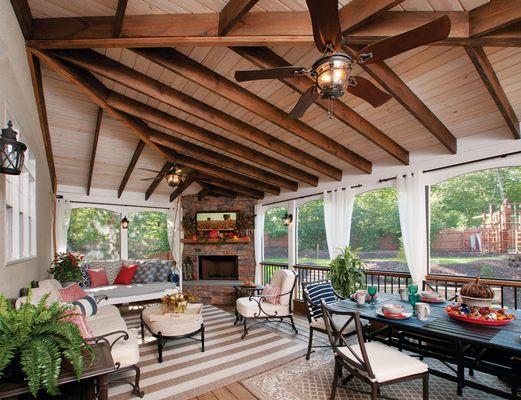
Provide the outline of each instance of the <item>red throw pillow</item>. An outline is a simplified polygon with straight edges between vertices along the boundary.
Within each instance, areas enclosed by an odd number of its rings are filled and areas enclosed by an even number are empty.
[[[115,279],[114,284],[123,285],[130,285],[133,279],[138,267],[137,265],[133,265],[129,266],[122,265],[122,266],[116,278]]]
[[[88,294],[77,284],[79,283],[74,283],[64,288],[58,289],[59,296],[62,302],[73,302],[83,298]]]
[[[86,339],[95,337],[87,324],[84,316],[78,313],[78,311],[74,309],[70,309],[65,311],[68,316],[62,319],[64,321],[71,322],[77,326],[80,332],[82,337]]]
[[[91,268],[87,270],[91,284],[91,288],[109,285],[107,274],[104,268]]]

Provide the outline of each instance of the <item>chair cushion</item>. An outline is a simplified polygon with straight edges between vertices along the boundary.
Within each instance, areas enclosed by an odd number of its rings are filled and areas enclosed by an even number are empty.
[[[296,276],[294,272],[286,269],[281,269],[274,272],[270,284],[272,286],[280,288],[280,293],[282,294],[290,292],[296,280]],[[290,302],[290,294],[286,294],[281,296],[279,301],[280,305],[288,306]]]
[[[333,315],[332,319],[336,327],[340,329],[347,321],[349,318],[348,316],[338,315]],[[325,331],[326,331],[325,321],[322,317],[318,319],[313,321],[310,325],[311,327]],[[344,335],[352,333],[356,330],[356,326],[354,320],[349,323],[344,331]],[[364,325],[368,323],[365,319],[360,322]]]
[[[124,340],[120,339],[119,341],[115,343],[111,350],[111,353],[114,363],[120,363],[120,368],[135,365],[139,362],[140,357],[139,350],[139,345],[138,341],[134,332],[130,331],[128,340]]]
[[[94,298],[95,297],[89,296],[91,295],[87,295],[83,298],[72,302],[72,305],[76,306],[83,316],[91,316],[96,314],[97,312],[97,304]]]
[[[138,268],[138,266],[134,264],[134,265],[129,266],[123,265],[122,266],[116,278],[115,279],[114,284],[119,285],[130,285],[136,272]]]
[[[91,282],[91,287],[97,287],[109,285],[108,277],[106,272],[104,268],[92,268],[87,271]]]
[[[62,302],[73,302],[77,300],[83,299],[87,294],[79,285],[78,283],[74,283],[66,287],[58,289],[59,296]]]
[[[60,289],[63,287],[61,283],[58,280],[54,279],[45,279],[47,280],[42,280],[38,282],[38,286],[39,288],[50,289]]]
[[[393,380],[427,372],[428,368],[427,364],[396,349],[379,342],[369,342],[365,344],[368,359],[375,378],[370,380],[381,383]],[[344,356],[351,360],[358,362],[347,347],[341,347],[337,349]],[[362,359],[359,344],[351,346],[355,354]]]
[[[272,304],[279,304],[280,300],[280,288],[278,287],[274,287],[269,284],[267,284],[263,290],[262,292],[262,296],[266,298],[266,301]]]
[[[120,311],[119,310],[116,306],[112,305],[107,305],[103,306],[98,306],[98,308],[96,314],[89,316],[85,317],[87,322],[91,322],[104,318],[108,318],[121,317]]]
[[[117,331],[128,331],[127,326],[124,319],[120,316],[118,317],[94,318],[87,317],[86,319],[87,325],[91,331],[94,337],[105,335]],[[116,334],[107,336],[107,340],[111,343],[118,337],[122,334]]]
[[[326,282],[322,283],[311,284],[307,285],[305,289],[307,294],[310,299],[316,306],[312,304],[308,304],[311,316],[315,319],[321,318],[323,314],[320,304],[322,299],[327,303],[335,302],[337,298],[335,294],[332,286],[330,282]]]
[[[49,306],[55,302],[61,302],[57,289],[43,288],[37,287],[39,288],[34,288],[30,289],[31,295],[30,303],[37,306],[41,299],[47,294],[50,294],[46,301],[46,305]],[[18,309],[21,305],[27,301],[28,297],[21,297],[16,300],[15,304],[15,308]]]
[[[236,304],[237,310],[240,315],[247,318],[272,316],[276,314],[278,316],[286,316],[291,315],[289,308],[289,305],[276,304],[272,304],[265,301],[262,302],[262,311],[260,310],[259,305],[257,301],[259,301],[259,297],[253,298],[257,300],[256,301],[247,297],[242,297],[236,300]]]

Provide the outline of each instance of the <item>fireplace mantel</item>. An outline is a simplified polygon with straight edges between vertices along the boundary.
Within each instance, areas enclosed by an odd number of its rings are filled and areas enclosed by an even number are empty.
[[[220,244],[239,244],[250,243],[252,239],[248,238],[230,239],[223,240],[215,238],[208,238],[210,239],[200,241],[196,239],[182,239],[182,243],[187,244],[194,244],[198,245],[213,244],[211,245]]]

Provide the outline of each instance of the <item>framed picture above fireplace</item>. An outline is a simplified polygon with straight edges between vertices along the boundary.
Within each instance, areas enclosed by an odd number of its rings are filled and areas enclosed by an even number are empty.
[[[196,217],[197,231],[209,231],[213,230],[224,231],[234,231],[237,226],[237,220],[239,216],[239,213],[235,211],[226,211],[224,212],[197,212]]]

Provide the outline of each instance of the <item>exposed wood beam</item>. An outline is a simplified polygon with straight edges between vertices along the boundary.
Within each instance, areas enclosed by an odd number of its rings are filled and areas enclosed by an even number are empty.
[[[248,140],[326,175],[336,180],[341,180],[342,176],[341,170],[275,137],[270,135],[259,129],[227,114],[220,110],[170,87],[96,52],[89,50],[70,50],[66,51],[57,51],[52,53],[68,61],[154,98],[162,102],[222,128],[238,136]],[[303,181],[315,187],[318,181],[317,177],[308,173]]]
[[[382,62],[367,64],[362,64],[361,67],[381,85],[430,132],[442,144],[454,155],[457,151],[457,139],[434,114],[414,93],[388,65]],[[358,51],[358,47],[348,46],[344,46],[344,50],[349,54],[354,56]]]
[[[505,121],[510,130],[516,139],[521,139],[520,125],[519,121],[505,92],[483,48],[465,47],[468,55],[486,87],[497,106]]]
[[[91,188],[94,169],[97,147],[103,115],[103,108],[98,107],[96,122],[94,133],[93,145],[92,146],[88,178],[87,188],[86,192],[88,197],[90,194]]]
[[[145,201],[149,199],[160,183],[162,179],[163,178],[157,178],[159,179],[154,179],[147,190],[145,194]],[[163,176],[172,166],[171,162],[166,161],[160,171],[160,175]]]
[[[192,175],[190,175],[173,191],[170,196],[170,202],[172,202],[178,197],[190,186],[195,182],[196,182],[196,177],[193,173]]]
[[[351,30],[355,30],[381,14],[403,2],[405,0],[381,0],[377,1],[357,0],[352,0],[351,2],[341,8],[339,11],[340,25],[344,34]]]
[[[308,12],[256,12],[246,14],[240,22],[234,26],[226,36],[217,36],[218,28],[218,14],[191,14],[189,19],[185,14],[124,16],[121,38],[112,38],[114,17],[85,17],[33,19],[32,40],[28,42],[29,46],[42,49],[63,48],[145,47],[200,46],[274,46],[278,45],[307,46],[314,44],[310,20]],[[451,31],[449,37],[445,40],[434,43],[434,45],[455,45],[517,47],[521,46],[521,34],[518,24],[478,37],[470,38],[469,33],[469,17],[467,12],[408,11],[387,11],[379,14],[377,18],[344,35],[349,44],[366,44],[401,33],[444,15],[448,15],[451,20]]]
[[[382,149],[404,164],[409,164],[409,152],[348,106],[343,102],[339,100],[334,100],[331,108],[330,101],[324,100],[319,98],[315,103],[324,110],[328,111],[331,109],[332,114],[349,126],[377,145]],[[232,47],[231,49],[252,63],[260,68],[273,68],[290,65],[289,63],[273,51],[264,47]],[[314,83],[313,79],[306,75],[302,75],[287,79],[281,79],[281,81],[294,90],[300,93],[304,92],[311,87]]]
[[[297,190],[297,185],[294,181],[291,185],[286,180],[272,173],[235,159],[223,155],[219,153],[194,144],[174,137],[168,134],[156,130],[152,130],[151,140],[155,143],[172,149],[177,152],[196,158],[203,158],[206,162],[226,168],[266,183],[270,185],[264,187],[266,191],[278,191],[278,186],[286,188],[293,191]]]
[[[126,171],[118,189],[118,198],[120,198],[126,186],[131,175],[140,156],[144,148],[145,144],[142,140],[139,140],[128,167]]]
[[[294,134],[321,149],[348,163],[366,173],[372,173],[372,163],[344,146],[299,120],[291,120],[287,113],[265,100],[190,58],[173,49],[132,49],[138,54],[208,89],[220,96]]]
[[[238,184],[227,181],[217,178],[204,175],[197,176],[199,181],[210,182],[214,186],[235,191],[236,192],[245,196],[257,199],[261,199],[264,197],[262,192],[251,189]]]
[[[219,196],[227,197],[228,198],[235,198],[237,197],[237,193],[231,190],[226,189],[215,186],[207,183],[203,181],[196,181],[204,188],[208,190],[212,193],[214,193]]]
[[[469,31],[471,37],[481,36],[506,27],[515,23],[521,21],[521,0],[491,0],[491,1],[469,11]]]
[[[126,113],[164,127],[177,132],[186,137],[191,138],[218,148],[224,151],[249,160],[269,168],[277,172],[310,184],[316,186],[319,178],[274,158],[259,152],[247,146],[240,144],[222,136],[185,121],[172,115],[117,93],[113,92],[108,97],[107,102],[110,106]],[[296,190],[296,183],[285,179],[284,187],[291,190]]]
[[[31,38],[32,32],[32,17],[29,4],[28,5],[28,0],[11,0],[11,4],[13,8],[23,34],[24,38],[27,40]]]
[[[186,166],[216,178],[223,179],[256,190],[263,190],[264,184],[256,180],[248,178],[243,175],[231,172],[223,168],[209,164],[193,158],[176,154],[169,149],[158,145],[150,140],[150,129],[144,122],[137,118],[129,116],[114,109],[106,104],[106,100],[108,93],[108,89],[91,74],[86,71],[63,62],[59,59],[38,49],[30,49],[31,52],[46,63],[51,68],[66,79],[77,86],[79,90],[96,104],[104,109],[104,111],[130,128],[132,133],[142,140],[156,153],[172,163],[181,162]]]
[[[200,201],[209,196],[210,195],[210,191],[208,189],[204,188],[198,192],[197,197],[198,201]]]
[[[121,32],[123,24],[123,20],[125,15],[125,13],[127,6],[128,0],[118,0],[114,24],[113,27],[113,31],[112,35],[116,38],[121,36]]]
[[[218,36],[226,35],[241,18],[248,13],[248,12],[259,0],[230,0],[221,11],[219,14],[219,23]]]
[[[43,140],[52,188],[54,193],[57,191],[57,180],[52,147],[52,143],[50,133],[47,113],[45,99],[44,95],[42,78],[40,62],[38,58],[28,51],[27,55],[34,93]]]

